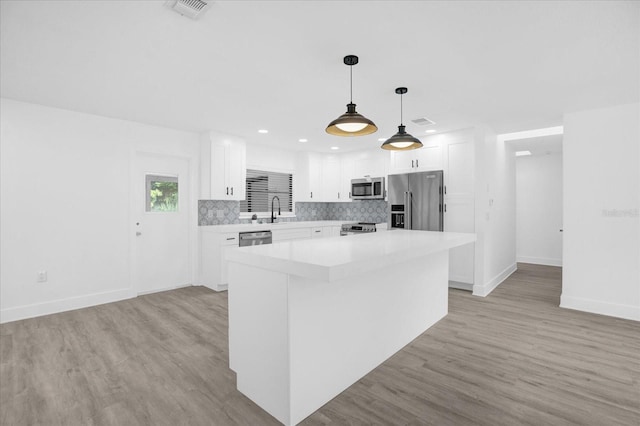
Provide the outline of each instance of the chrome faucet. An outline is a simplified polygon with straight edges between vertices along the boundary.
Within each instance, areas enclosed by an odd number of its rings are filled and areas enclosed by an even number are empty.
[[[274,202],[277,198],[278,202],[278,215],[281,215],[281,210],[279,197],[278,196],[274,196],[272,199],[271,208],[271,223],[274,223],[276,218],[274,214]]]

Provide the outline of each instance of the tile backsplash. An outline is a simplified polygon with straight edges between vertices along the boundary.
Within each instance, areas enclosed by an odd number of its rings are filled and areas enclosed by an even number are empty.
[[[383,200],[361,200],[350,202],[295,202],[295,211],[296,217],[290,218],[281,218],[280,221],[305,221],[328,220],[350,220],[362,222],[372,222],[376,223],[387,222],[388,204]],[[240,219],[240,201],[208,200],[198,200],[198,226],[204,226],[230,224],[249,223],[247,219]]]

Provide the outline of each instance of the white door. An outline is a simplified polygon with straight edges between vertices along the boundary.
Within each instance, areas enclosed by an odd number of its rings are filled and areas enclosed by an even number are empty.
[[[190,201],[190,192],[189,160],[185,158],[137,152],[134,161],[132,207],[133,233],[132,262],[132,276],[134,289],[139,294],[161,291],[191,284],[190,217],[189,213]]]

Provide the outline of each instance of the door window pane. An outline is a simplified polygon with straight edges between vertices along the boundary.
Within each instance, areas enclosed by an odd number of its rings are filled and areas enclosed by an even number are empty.
[[[173,176],[146,175],[146,212],[178,212],[178,176]]]

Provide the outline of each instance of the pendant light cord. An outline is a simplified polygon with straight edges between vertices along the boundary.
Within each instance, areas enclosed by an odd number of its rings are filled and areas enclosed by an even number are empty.
[[[352,73],[353,65],[350,65],[350,103],[354,103],[352,101]]]
[[[403,105],[402,98],[403,94],[400,94],[401,98],[400,97],[401,101],[401,110],[400,108],[401,114],[401,126],[403,126]]]

